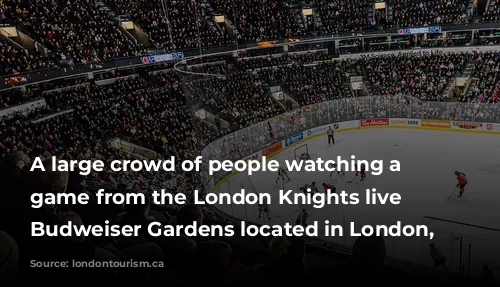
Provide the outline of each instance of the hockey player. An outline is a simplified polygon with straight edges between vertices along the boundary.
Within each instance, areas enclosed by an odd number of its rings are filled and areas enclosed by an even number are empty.
[[[304,186],[299,188],[301,192],[306,193],[306,194],[310,192],[311,191],[308,191],[309,186],[310,185],[306,184]]]
[[[301,225],[305,227],[307,226],[307,220],[309,216],[309,215],[306,210],[307,209],[302,209],[302,210],[299,214],[296,219],[296,225]]]
[[[314,193],[319,192],[315,184],[315,182],[312,182],[312,184],[306,184],[302,187],[299,188],[302,192],[307,194],[308,193]]]
[[[468,182],[466,176],[463,172],[455,171],[454,173],[456,176],[458,181],[456,187],[458,187],[460,188],[458,197],[462,197],[464,190],[464,188]]]
[[[300,159],[301,161],[306,160],[311,160],[311,158],[309,154],[307,153],[303,153],[300,155]]]
[[[345,174],[342,170],[338,169],[337,171],[336,165],[334,162],[333,166],[335,169],[337,173],[337,175],[341,176],[345,176]],[[332,177],[332,176],[335,171],[331,171],[330,173],[330,177]]]
[[[288,175],[287,176],[287,172],[284,168],[280,167],[279,166],[278,173],[278,177],[276,181],[276,184],[278,184],[280,179],[284,182],[283,183],[285,182],[285,175],[287,179],[289,182],[290,180],[290,179]]]
[[[363,181],[366,176],[365,171],[365,165],[363,164],[360,165],[356,165],[356,172],[355,177],[357,177],[359,173],[361,177],[360,181]]]
[[[334,185],[330,185],[325,183],[323,183],[323,188],[324,186],[325,193],[328,193],[329,190],[334,193],[336,193],[336,187]]]
[[[316,186],[316,183],[314,182],[312,182],[310,186],[309,184],[309,188],[311,189],[311,193],[315,193],[319,192],[319,191]]]
[[[270,220],[272,219],[269,214],[268,202],[264,202],[263,204],[260,203],[258,204],[259,216],[258,218],[261,219],[262,215],[262,213],[266,213],[264,214],[266,215],[268,220]]]

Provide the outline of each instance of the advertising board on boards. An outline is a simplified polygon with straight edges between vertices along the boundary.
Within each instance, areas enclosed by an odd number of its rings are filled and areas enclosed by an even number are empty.
[[[247,161],[254,160],[259,160],[259,154],[261,154],[257,152],[257,153],[250,155],[245,158],[244,157],[244,161],[249,162]]]
[[[424,127],[443,128],[447,129],[450,128],[451,128],[451,122],[447,120],[421,120],[421,126]]]
[[[285,142],[285,146],[287,147],[302,140],[304,137],[304,133],[302,132],[300,133],[299,133],[286,139]]]
[[[389,124],[389,119],[387,118],[375,118],[377,119],[372,119],[360,120],[360,126],[363,127],[383,126],[388,126]]]
[[[269,156],[275,154],[280,151],[283,147],[283,142],[279,142],[266,148],[262,150],[262,156]]]
[[[400,119],[394,118],[396,119],[390,119],[390,125],[393,126],[420,126],[420,120],[418,119]]]
[[[483,125],[483,123],[475,122],[465,122],[453,121],[452,123],[452,127],[455,128],[465,129],[469,130],[474,129],[482,129]]]
[[[330,128],[331,128],[335,131],[340,129],[340,123],[332,123],[334,124],[325,125],[317,127],[311,129],[306,131],[304,136],[307,137],[308,137],[319,134],[324,133]]]
[[[484,123],[484,129],[488,131],[500,131],[500,124],[498,123]]]

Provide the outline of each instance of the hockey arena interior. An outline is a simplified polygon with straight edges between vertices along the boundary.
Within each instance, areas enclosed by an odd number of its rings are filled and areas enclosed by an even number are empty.
[[[301,1],[237,0],[107,0],[25,1],[0,0],[0,159],[1,163],[0,234],[0,281],[2,286],[23,286],[34,279],[59,286],[75,280],[92,284],[131,284],[174,284],[194,286],[210,283],[227,286],[256,286],[299,285],[320,282],[378,282],[410,285],[495,286],[500,278],[499,164],[500,132],[500,1],[496,0],[305,0]],[[181,225],[196,222],[207,225],[252,224],[304,225],[315,220],[349,227],[349,223],[364,224],[424,224],[435,233],[434,238],[362,236],[276,237],[195,237],[155,238],[142,233],[139,237],[35,238],[28,236],[30,220],[56,224],[97,224],[101,223]],[[329,205],[319,209],[310,205],[179,205],[123,205],[47,206],[30,210],[29,195],[34,192],[88,194],[92,199],[101,188],[119,194],[146,193],[162,189],[172,194],[184,193],[191,199],[195,189],[204,193],[269,192],[292,188],[297,193],[362,192],[375,187],[379,193],[400,193],[401,205]],[[108,170],[83,176],[75,172],[29,172],[33,159],[101,160],[108,163],[115,159],[153,160],[170,158],[193,159],[201,155],[205,159],[230,160],[261,160],[265,157],[279,161],[327,159],[341,157],[401,162],[401,172],[377,174],[359,172],[256,172],[252,177],[242,172],[159,172],[135,171],[118,173]],[[163,268],[32,268],[29,259],[54,262],[71,260],[164,262]]]

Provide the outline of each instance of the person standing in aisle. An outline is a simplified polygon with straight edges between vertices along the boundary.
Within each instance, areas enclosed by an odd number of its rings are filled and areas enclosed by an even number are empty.
[[[331,127],[330,125],[327,131],[328,139],[329,147],[332,143],[333,145],[335,144],[334,135],[334,131]]]

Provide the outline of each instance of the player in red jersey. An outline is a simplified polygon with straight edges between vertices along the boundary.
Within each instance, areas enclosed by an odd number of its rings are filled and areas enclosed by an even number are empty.
[[[468,183],[466,176],[463,172],[455,171],[454,174],[456,175],[458,182],[456,186],[460,188],[458,197],[462,197],[464,190],[465,185]]]
[[[355,177],[357,177],[359,172],[361,179],[360,181],[363,181],[366,176],[365,171],[365,165],[363,164],[359,165],[361,166],[357,165],[356,166],[356,173]]]
[[[323,185],[325,192],[326,193],[328,193],[329,190],[334,193],[336,193],[336,187],[333,185],[328,184],[326,183],[321,184]]]

